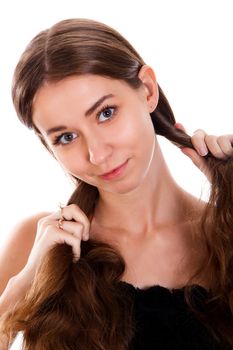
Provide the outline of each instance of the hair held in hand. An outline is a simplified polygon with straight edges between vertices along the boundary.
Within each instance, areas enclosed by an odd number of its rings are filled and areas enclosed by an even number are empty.
[[[114,248],[102,242],[90,240],[81,243],[81,257],[77,263],[73,264],[71,247],[65,244],[56,245],[48,254],[38,270],[32,285],[25,299],[19,303],[13,311],[5,314],[0,327],[13,339],[17,332],[24,331],[24,350],[51,350],[82,349],[89,350],[126,350],[133,335],[134,329],[130,300],[119,282],[125,268],[124,260]],[[34,129],[46,147],[42,135],[32,122],[33,97],[43,83],[58,81],[69,76],[89,73],[123,80],[134,89],[139,88],[141,84],[138,73],[144,62],[132,46],[117,32],[108,26],[94,21],[82,19],[73,19],[63,21],[40,33],[33,39],[24,52],[15,70],[12,93],[14,105],[21,121],[28,127]],[[188,303],[197,315],[216,337],[225,339],[233,348],[233,175],[233,159],[220,160],[210,156],[206,161],[212,176],[210,197],[199,223],[199,232],[204,238],[207,254],[196,272],[196,276],[203,270],[208,270],[212,297],[202,311],[192,303],[189,287],[185,287],[185,296]],[[174,127],[175,119],[171,108],[161,88],[159,86],[159,101],[157,107],[151,116],[156,134],[163,136],[179,147],[193,147],[189,135]],[[77,179],[77,187],[67,204],[76,203],[90,218],[93,213],[99,190]]]

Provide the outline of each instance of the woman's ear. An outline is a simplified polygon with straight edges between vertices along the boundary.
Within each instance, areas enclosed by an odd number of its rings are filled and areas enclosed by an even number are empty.
[[[143,65],[140,70],[138,74],[139,79],[142,81],[143,86],[147,103],[148,105],[149,113],[153,112],[157,106],[159,97],[159,92],[158,85],[156,79],[155,73],[151,67],[147,65]]]

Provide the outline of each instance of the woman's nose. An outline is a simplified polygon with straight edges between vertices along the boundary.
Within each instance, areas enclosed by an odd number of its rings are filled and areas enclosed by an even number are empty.
[[[92,164],[97,165],[99,165],[106,162],[108,160],[112,153],[112,146],[100,139],[92,139],[91,142],[88,143],[88,148],[89,160]]]

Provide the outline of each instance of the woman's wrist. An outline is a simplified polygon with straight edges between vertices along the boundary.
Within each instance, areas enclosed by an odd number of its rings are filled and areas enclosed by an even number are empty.
[[[7,285],[0,297],[0,316],[7,311],[8,311],[19,301],[24,297],[31,284],[32,278],[31,279],[31,274],[29,270],[25,268],[18,274],[14,276],[9,280]]]

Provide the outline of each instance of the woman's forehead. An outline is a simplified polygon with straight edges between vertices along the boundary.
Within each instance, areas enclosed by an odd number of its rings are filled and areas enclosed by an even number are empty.
[[[100,105],[100,102],[103,102],[108,99],[115,98],[127,99],[134,90],[124,81],[96,75],[82,75],[80,76],[74,76],[68,77],[56,82],[46,82],[38,91],[35,96],[33,103],[33,120],[36,125],[47,123],[48,116],[55,116],[58,118],[59,114],[63,115],[66,113],[72,113],[74,109],[78,109],[80,114],[90,114],[91,111],[96,104]]]
[[[126,89],[130,89],[129,85],[125,82],[121,80],[95,75],[88,74],[90,75],[72,76],[68,77],[56,82],[45,82],[35,95],[33,102],[34,107],[41,103],[44,100],[53,99],[53,98],[57,100],[58,96],[61,100],[74,97],[77,99],[78,97],[80,103],[91,102],[92,98],[94,100],[101,94],[107,94],[115,92],[115,94],[124,95]]]

